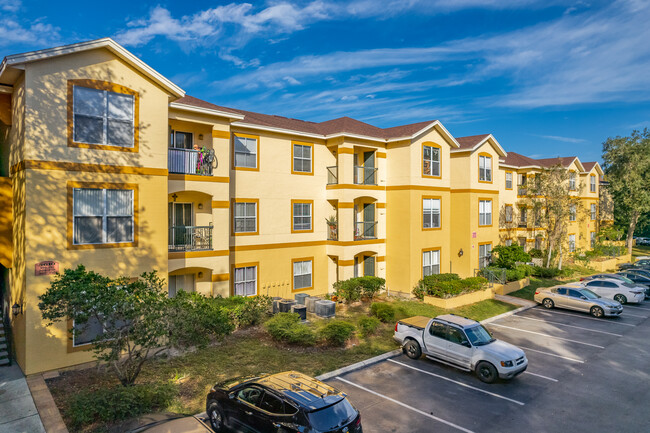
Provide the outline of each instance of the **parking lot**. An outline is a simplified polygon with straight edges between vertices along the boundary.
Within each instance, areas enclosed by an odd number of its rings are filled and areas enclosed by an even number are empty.
[[[619,318],[597,319],[585,314],[559,309],[548,310],[536,307],[484,325],[499,339],[517,345],[525,351],[530,362],[527,371],[510,381],[500,381],[491,385],[483,383],[474,375],[426,359],[412,360],[402,355],[326,381],[347,393],[362,415],[362,423],[366,433],[407,432],[589,432],[600,431],[633,432],[650,431],[650,319],[650,301],[637,306],[625,306],[623,314]]]

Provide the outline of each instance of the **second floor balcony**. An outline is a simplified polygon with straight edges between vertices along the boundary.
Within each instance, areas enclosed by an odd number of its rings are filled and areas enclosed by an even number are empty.
[[[177,252],[190,251],[212,250],[212,243],[213,225],[207,226],[173,226],[169,228],[169,233],[168,250]]]
[[[361,185],[377,185],[377,168],[372,167],[354,166],[354,184]]]
[[[212,176],[212,164],[215,158],[213,149],[205,151],[192,149],[172,148],[168,148],[168,169],[169,173],[200,175]]]
[[[329,185],[338,184],[338,166],[329,166],[331,167],[327,167],[327,184]]]
[[[518,188],[518,193],[516,193],[520,196],[523,196],[527,195],[528,191],[527,186],[525,185],[519,185]]]
[[[354,240],[358,240],[377,239],[377,221],[364,221],[362,222],[355,222],[354,227]]]

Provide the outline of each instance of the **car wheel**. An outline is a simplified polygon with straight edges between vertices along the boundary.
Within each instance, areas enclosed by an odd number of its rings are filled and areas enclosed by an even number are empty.
[[[224,431],[224,420],[223,413],[218,404],[213,401],[208,405],[207,414],[209,418],[211,427],[214,431],[218,433]]]
[[[542,305],[546,308],[548,309],[552,309],[554,306],[554,301],[548,298],[546,298],[542,301]]]
[[[597,306],[595,306],[591,308],[590,313],[593,317],[600,318],[604,316],[604,312],[602,308]]]
[[[409,358],[414,359],[418,359],[421,357],[422,353],[420,346],[418,342],[413,340],[409,340],[404,346],[404,351]]]
[[[626,304],[627,303],[627,299],[625,296],[621,294],[616,294],[613,299],[618,302],[622,304]]]
[[[476,370],[476,374],[480,380],[486,383],[494,383],[498,377],[498,373],[495,367],[490,363],[486,361],[482,361],[477,364]]]

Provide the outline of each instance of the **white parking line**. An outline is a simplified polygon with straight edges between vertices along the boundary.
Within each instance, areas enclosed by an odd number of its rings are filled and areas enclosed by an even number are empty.
[[[554,357],[556,357],[567,360],[580,363],[584,363],[584,361],[579,359],[564,356],[551,353],[542,351],[540,350],[529,348],[518,345],[519,348],[526,351],[530,351],[539,353]]]
[[[392,359],[388,359],[388,361],[402,366],[429,375],[454,383],[464,387],[478,391],[485,394],[490,395],[494,397],[503,399],[517,404],[522,406],[526,404],[525,403],[497,394],[457,381],[451,379],[440,375],[405,364],[401,362],[396,361]]]
[[[557,339],[574,343],[579,344],[585,345],[602,349],[605,347],[589,343],[579,341],[555,336],[536,332],[507,326],[494,323],[489,324],[491,325],[514,330],[522,332],[529,333],[546,337],[551,338]]]
[[[557,311],[555,310],[534,310],[543,314],[558,314],[573,317],[580,319],[597,321],[601,323],[605,323],[618,325],[631,327],[635,327],[638,325],[623,323],[615,322],[610,320],[593,318],[594,317],[584,317],[576,314]]]
[[[650,308],[646,308],[634,305],[625,304],[624,308],[629,308],[641,310],[650,311]]]
[[[408,405],[384,395],[352,382],[347,380],[340,377],[336,377],[334,378],[352,386],[356,387],[369,393],[382,398],[410,410],[437,421],[467,433],[474,433],[474,432],[428,413]]]
[[[620,314],[623,315],[631,317],[647,319],[649,317],[647,316],[643,316],[639,315],[631,314],[625,311],[625,308],[627,307],[624,307],[623,313]]]
[[[605,334],[614,336],[618,337],[622,337],[622,335],[608,332],[604,331],[596,330],[589,328],[582,327],[578,326],[565,324],[560,322],[549,321],[547,320],[515,315],[513,317],[542,322],[546,323],[555,324],[561,325],[565,327],[569,327],[588,331]]]
[[[556,379],[545,376],[527,371],[525,371],[524,374],[527,374],[542,378],[550,381],[557,382],[559,381]]]

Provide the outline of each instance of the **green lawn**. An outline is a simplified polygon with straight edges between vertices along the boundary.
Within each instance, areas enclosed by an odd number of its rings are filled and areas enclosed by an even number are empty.
[[[533,300],[534,294],[537,288],[542,287],[548,287],[567,282],[566,280],[554,279],[543,279],[534,277],[530,277],[530,285],[509,294],[511,296],[522,298],[522,299]]]
[[[650,246],[644,246],[646,245],[642,246],[637,246],[633,247],[632,254],[633,257],[642,256],[650,256]]]
[[[376,334],[364,339],[355,336],[344,349],[323,346],[309,347],[287,346],[273,341],[262,326],[241,330],[228,337],[218,345],[202,349],[177,357],[161,359],[146,364],[138,379],[137,383],[154,384],[171,382],[177,384],[178,394],[168,411],[184,414],[193,414],[204,410],[206,392],[214,383],[234,377],[295,370],[314,376],[352,364],[397,348],[397,343],[393,340],[394,322],[382,324]],[[111,374],[95,369],[62,373],[60,377],[47,381],[53,396],[65,419],[68,399],[80,390],[89,390],[119,385]],[[494,300],[487,300],[453,310],[444,310],[418,301],[396,300],[391,302],[396,309],[396,319],[417,315],[434,317],[440,314],[452,313],[480,320],[512,310],[517,306]],[[337,319],[344,319],[356,324],[361,317],[368,315],[369,305],[365,304],[349,307],[338,304],[337,309]],[[104,431],[105,426],[91,425],[81,431]]]

